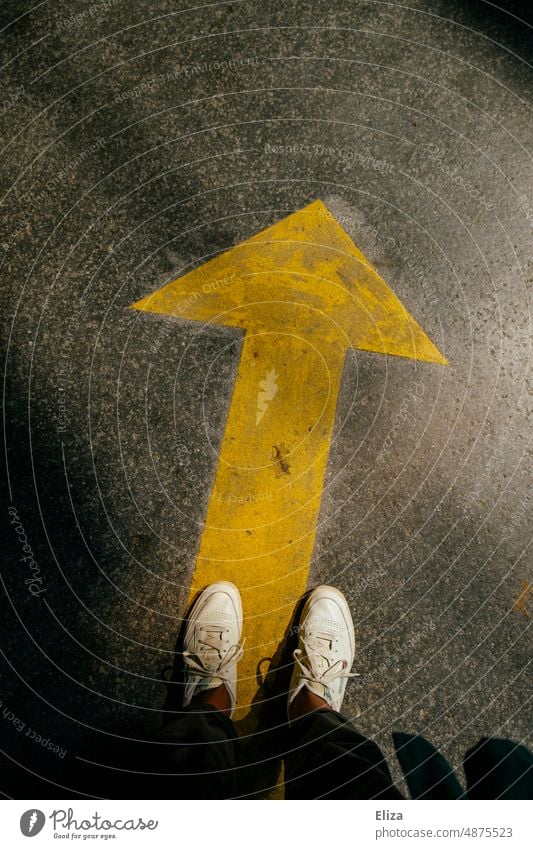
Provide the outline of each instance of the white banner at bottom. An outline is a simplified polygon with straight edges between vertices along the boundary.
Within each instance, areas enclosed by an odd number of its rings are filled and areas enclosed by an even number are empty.
[[[252,849],[275,845],[281,849],[297,844],[302,849],[307,841],[313,849],[339,844],[339,848],[400,847],[419,849],[426,847],[482,847],[524,849],[533,845],[529,802],[491,801],[407,801],[390,803],[367,801],[309,801],[273,802],[266,811],[263,801],[136,801],[85,800],[65,801],[7,800],[0,803],[0,825],[3,847],[29,846],[28,840],[35,839],[34,847],[69,845],[115,846],[121,849],[187,847],[203,849],[209,843],[220,849]]]

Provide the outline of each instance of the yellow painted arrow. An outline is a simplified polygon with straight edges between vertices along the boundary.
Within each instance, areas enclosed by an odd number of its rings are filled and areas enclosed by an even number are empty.
[[[241,591],[244,604],[246,648],[239,670],[237,719],[246,715],[257,690],[256,675],[258,661],[274,654],[307,582],[345,352],[351,347],[442,364],[447,362],[320,200],[315,202],[133,305],[135,309],[243,328],[246,333],[190,593],[191,600],[205,585],[220,579],[233,581]]]

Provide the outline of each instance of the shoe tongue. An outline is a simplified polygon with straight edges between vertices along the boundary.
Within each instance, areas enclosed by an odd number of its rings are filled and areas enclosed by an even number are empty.
[[[312,652],[314,662],[322,671],[322,667],[329,666],[330,662],[328,658],[331,653],[333,640],[332,636],[324,633],[320,634],[316,634],[316,633],[306,639],[306,643],[308,647]]]
[[[223,635],[226,629],[218,625],[206,624],[199,628],[198,639],[202,649],[202,656],[206,665],[210,668],[217,669],[224,655],[224,651],[226,647],[223,640]]]

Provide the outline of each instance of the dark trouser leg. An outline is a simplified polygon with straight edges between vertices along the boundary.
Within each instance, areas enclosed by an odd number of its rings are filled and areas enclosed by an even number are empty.
[[[328,710],[318,710],[292,722],[290,731],[291,751],[285,755],[285,775],[286,799],[324,798],[329,799],[399,799],[403,798],[394,785],[387,765],[379,748],[375,743],[361,735],[338,713]]]
[[[137,773],[130,773],[131,791],[123,798],[200,799],[226,799],[235,795],[235,768],[237,760],[237,736],[232,722],[219,711],[208,704],[186,707],[181,715],[163,727],[152,741],[147,742],[136,748],[133,756]]]
[[[529,800],[533,799],[533,753],[523,746],[507,739],[495,738],[482,738],[465,756],[464,765],[467,782],[467,795],[469,799],[498,799]]]

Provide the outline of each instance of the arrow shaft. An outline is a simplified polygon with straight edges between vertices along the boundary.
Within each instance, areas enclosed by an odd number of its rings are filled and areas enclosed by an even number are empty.
[[[231,580],[238,586],[243,596],[245,651],[239,670],[237,719],[247,714],[257,690],[257,665],[262,658],[273,656],[292,618],[296,603],[306,589],[344,359],[343,346],[319,341],[323,348],[294,333],[263,332],[245,335],[239,366],[190,592],[190,601],[208,584],[217,580]]]

